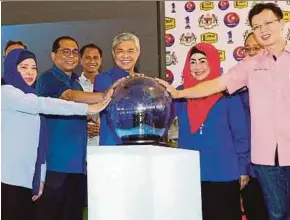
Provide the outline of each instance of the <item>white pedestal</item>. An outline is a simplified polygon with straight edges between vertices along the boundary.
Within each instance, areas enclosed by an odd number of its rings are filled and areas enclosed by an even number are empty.
[[[136,145],[134,146],[100,146],[96,148],[89,149],[87,160],[88,164],[88,219],[91,220],[202,220],[201,201],[200,170],[199,153],[195,151],[177,149],[147,145]]]

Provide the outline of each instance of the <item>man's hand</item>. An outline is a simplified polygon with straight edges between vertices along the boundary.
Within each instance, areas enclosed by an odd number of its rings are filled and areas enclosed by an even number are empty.
[[[157,78],[154,79],[160,84],[165,87],[167,91],[171,94],[172,98],[180,98],[180,95],[178,90],[177,90],[171,85],[167,82],[161,79]]]
[[[34,195],[32,198],[32,200],[33,202],[40,198],[43,193],[44,186],[44,182],[41,182],[39,188],[39,190],[38,195]]]
[[[240,190],[242,190],[248,183],[250,179],[251,178],[247,175],[241,175],[240,178]]]
[[[89,138],[92,138],[96,136],[99,136],[100,126],[100,122],[98,119],[97,121],[89,120],[87,124],[87,131]]]
[[[89,107],[88,114],[95,114],[100,112],[105,109],[110,102],[111,101],[114,90],[113,89],[109,89],[105,94],[102,100],[99,102],[95,104],[90,104]]]

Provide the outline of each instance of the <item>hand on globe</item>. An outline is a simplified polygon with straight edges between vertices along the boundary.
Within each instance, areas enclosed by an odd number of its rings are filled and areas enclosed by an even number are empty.
[[[136,76],[139,77],[143,77],[147,74],[139,73],[134,73],[129,76],[134,77]]]
[[[174,86],[173,86],[164,80],[157,78],[154,79],[160,84],[165,87],[167,91],[171,94],[172,98],[179,98],[179,91],[174,88]]]

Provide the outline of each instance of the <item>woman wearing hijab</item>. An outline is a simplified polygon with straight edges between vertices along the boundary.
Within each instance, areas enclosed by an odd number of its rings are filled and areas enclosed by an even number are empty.
[[[249,136],[245,120],[245,115],[240,98],[237,96],[228,98],[223,96],[220,92],[209,97],[198,99],[187,99],[175,100],[175,113],[178,119],[179,127],[179,132],[178,147],[183,149],[196,150],[200,152],[202,206],[203,216],[203,220],[211,220],[215,219],[228,220],[241,220],[240,201],[240,179],[247,179],[249,163]],[[189,88],[205,81],[214,79],[220,75],[220,59],[218,51],[211,44],[199,43],[189,50],[186,60],[183,72],[183,85],[179,86],[179,89]]]
[[[97,113],[104,109],[110,100],[110,95],[97,104],[90,105],[66,101],[58,99],[38,97],[33,87],[37,76],[37,68],[35,55],[29,51],[21,49],[15,49],[8,54],[4,62],[4,78],[5,84],[1,86],[1,90],[2,103],[1,107],[2,119],[1,125],[2,129],[1,187],[2,215],[3,220],[32,220],[32,203],[41,196],[45,177],[46,165],[45,166],[46,150],[46,143],[45,122],[44,117],[39,114],[70,115],[86,115],[89,113]]]

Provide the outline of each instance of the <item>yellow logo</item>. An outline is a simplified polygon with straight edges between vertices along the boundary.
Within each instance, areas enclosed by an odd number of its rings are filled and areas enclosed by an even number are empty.
[[[214,9],[214,2],[212,1],[208,1],[204,2],[201,2],[200,5],[200,9],[206,11]]]
[[[248,1],[234,1],[234,7],[240,9],[247,8],[248,6]]]
[[[218,37],[217,33],[208,32],[201,35],[201,42],[213,44],[211,43],[217,43],[218,39]]]
[[[290,11],[283,11],[283,19],[285,23],[290,22]]]
[[[167,30],[174,29],[176,26],[176,22],[175,18],[165,17],[165,30]]]
[[[218,50],[220,58],[220,61],[225,61],[226,57],[225,56],[225,50]]]

